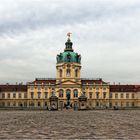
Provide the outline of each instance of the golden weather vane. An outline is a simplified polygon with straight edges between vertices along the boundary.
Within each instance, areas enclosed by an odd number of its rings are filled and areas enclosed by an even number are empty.
[[[67,34],[68,38],[69,40],[72,33],[68,32]]]

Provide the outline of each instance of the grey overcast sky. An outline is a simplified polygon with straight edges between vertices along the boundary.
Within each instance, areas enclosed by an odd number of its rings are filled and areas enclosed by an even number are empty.
[[[116,83],[120,82],[126,84],[140,84],[140,0],[0,0],[0,84],[5,83],[28,82],[34,80],[35,77],[56,77],[56,55],[64,50],[67,32],[72,32],[72,41],[74,50],[82,55],[82,77],[87,78],[102,78],[106,81],[111,83],[116,82]]]

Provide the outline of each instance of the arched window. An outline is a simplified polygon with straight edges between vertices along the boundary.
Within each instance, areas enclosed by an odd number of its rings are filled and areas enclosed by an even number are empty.
[[[68,89],[66,91],[66,96],[69,101],[70,99],[71,95],[70,97],[71,91],[72,90]]]
[[[59,92],[59,97],[63,97],[63,93],[64,93],[63,89],[60,89]]]
[[[67,69],[66,74],[67,77],[70,77],[70,73],[71,73],[70,69]]]
[[[75,72],[75,77],[78,77],[78,69],[76,69]]]
[[[99,99],[99,92],[96,92],[96,99]]]
[[[78,97],[78,90],[76,89],[74,89],[73,94],[74,94],[74,98]]]
[[[60,77],[62,77],[62,73],[63,73],[62,69],[60,69]]]
[[[48,92],[43,93],[45,94],[45,98],[48,98]]]

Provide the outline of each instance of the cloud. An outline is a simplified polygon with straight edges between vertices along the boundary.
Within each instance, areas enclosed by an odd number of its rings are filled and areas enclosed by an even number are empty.
[[[64,50],[64,44],[66,40],[66,33],[70,31],[73,33],[72,36],[73,46],[75,51],[82,54],[82,77],[102,77],[110,82],[139,83],[139,74],[140,68],[139,64],[140,58],[139,54],[140,50],[139,48],[140,26],[139,28],[140,22],[139,18],[140,12],[140,2],[136,0],[128,0],[124,1],[118,0],[117,1],[111,0],[81,0],[77,1],[73,0],[70,1],[66,0],[52,0],[54,1],[46,0],[39,0],[41,1],[33,0],[28,1],[26,0],[1,0],[0,5],[0,66],[1,64],[0,76],[1,82],[31,81],[36,77],[55,77],[56,55]]]
[[[82,0],[75,2],[74,0],[70,1],[66,1],[62,0],[61,2],[59,1],[54,1],[52,2],[44,0],[36,1],[38,0],[29,0],[31,1],[23,0],[6,0],[6,2],[2,1],[0,9],[1,9],[0,20],[0,33],[2,34],[6,32],[11,34],[25,30],[25,31],[38,28],[47,27],[70,25],[78,24],[80,23],[84,24],[88,22],[97,22],[101,21],[106,20],[113,17],[119,16],[123,17],[130,13],[131,15],[139,9],[140,2],[137,1],[133,2],[129,1],[125,2],[120,1],[114,2],[115,1],[106,0],[105,2],[100,0],[87,0],[86,2]]]

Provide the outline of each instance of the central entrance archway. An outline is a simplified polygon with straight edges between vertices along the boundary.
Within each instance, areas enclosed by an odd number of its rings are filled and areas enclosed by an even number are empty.
[[[70,103],[71,95],[71,90],[69,89],[67,89],[66,92],[67,103],[67,107],[70,107]]]

